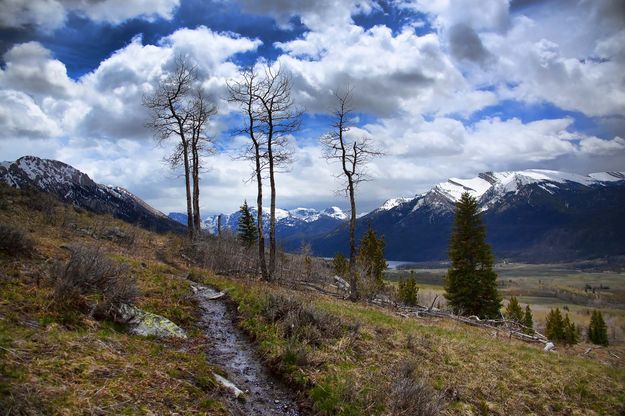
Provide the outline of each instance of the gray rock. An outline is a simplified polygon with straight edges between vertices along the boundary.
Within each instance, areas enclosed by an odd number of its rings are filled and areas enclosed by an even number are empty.
[[[129,331],[134,334],[142,336],[154,336],[160,338],[164,337],[187,338],[185,331],[167,318],[148,312],[142,310],[132,305],[122,305],[118,311],[121,320],[129,325]]]

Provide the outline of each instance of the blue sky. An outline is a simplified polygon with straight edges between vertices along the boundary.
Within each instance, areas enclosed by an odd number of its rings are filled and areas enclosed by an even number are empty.
[[[257,64],[279,65],[292,75],[295,102],[306,110],[301,130],[292,137],[294,164],[278,178],[278,205],[284,208],[346,206],[346,201],[335,194],[337,167],[322,159],[319,138],[331,123],[332,90],[351,84],[359,121],[351,134],[368,137],[386,154],[368,166],[371,179],[359,191],[359,211],[368,211],[392,197],[414,195],[449,177],[471,177],[482,171],[539,168],[584,172],[625,169],[625,6],[620,0],[484,1],[458,0],[323,0],[316,2],[277,0],[165,0],[77,2],[66,0],[13,0],[0,11],[0,151],[5,161],[29,154],[61,160],[89,173],[96,181],[124,186],[164,212],[182,210],[184,202],[179,172],[171,171],[161,161],[171,147],[156,147],[150,131],[144,127],[147,115],[141,104],[142,94],[149,93],[176,54],[184,53],[195,60],[206,76],[201,84],[219,106],[219,115],[211,124],[211,131],[218,139],[218,154],[205,159],[206,170],[202,179],[203,207],[207,213],[235,211],[243,199],[254,200],[254,184],[249,183],[250,166],[235,158],[245,139],[231,136],[238,122],[237,110],[224,100],[226,81],[235,78],[240,67]]]

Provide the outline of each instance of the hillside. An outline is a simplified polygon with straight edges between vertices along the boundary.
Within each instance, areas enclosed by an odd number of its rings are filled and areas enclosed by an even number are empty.
[[[617,172],[596,173],[586,176],[554,171],[528,170],[515,172],[488,172],[471,179],[453,179],[435,186],[429,191],[412,198],[398,198],[387,201],[383,206],[357,220],[357,234],[361,236],[369,225],[385,238],[387,258],[391,260],[416,261],[444,260],[447,256],[447,247],[453,219],[454,205],[463,192],[469,192],[477,199],[488,231],[488,239],[497,258],[534,262],[565,261],[625,255],[625,217],[621,214],[625,203],[625,174]],[[338,251],[346,252],[348,247],[346,224],[325,235],[312,238],[310,242],[314,252],[322,256],[332,256]]]
[[[97,184],[86,174],[60,161],[39,158],[32,156],[24,156],[13,162],[3,162],[0,166],[0,182],[16,188],[33,188],[53,195],[60,199],[73,205],[99,214],[110,214],[129,223],[138,225],[144,228],[160,232],[183,232],[184,228],[177,222],[170,219],[165,215],[122,187]]]
[[[287,381],[301,407],[299,414],[343,415],[422,414],[463,415],[467,414],[524,415],[586,414],[621,414],[624,410],[625,373],[622,362],[600,347],[584,355],[587,345],[557,349],[556,353],[543,353],[540,346],[522,343],[501,334],[439,318],[405,318],[390,309],[346,301],[312,292],[291,289],[303,277],[301,268],[292,277],[273,284],[260,283],[254,276],[222,276],[180,257],[186,245],[182,236],[157,234],[126,224],[107,215],[95,214],[53,201],[46,209],[35,203],[43,194],[0,186],[0,224],[23,230],[29,243],[19,252],[0,251],[0,407],[8,414],[238,414],[242,402],[230,400],[230,392],[219,386],[213,372],[229,377],[230,373],[213,363],[219,357],[204,353],[221,340],[201,327],[202,310],[191,289],[199,283],[228,290],[229,302],[238,307],[236,322],[251,336],[266,365]],[[51,298],[53,264],[68,259],[68,246],[99,246],[114,261],[128,266],[137,280],[139,291],[136,304],[143,309],[169,318],[189,334],[185,341],[128,334],[126,326],[67,309],[58,310]],[[625,350],[620,346],[608,348],[611,353],[623,358]]]

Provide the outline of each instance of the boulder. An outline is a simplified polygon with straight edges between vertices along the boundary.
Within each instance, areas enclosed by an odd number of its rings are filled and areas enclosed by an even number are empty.
[[[142,336],[154,336],[160,338],[164,337],[187,338],[185,331],[167,318],[142,310],[132,305],[123,304],[118,311],[120,320],[128,325],[131,333]]]

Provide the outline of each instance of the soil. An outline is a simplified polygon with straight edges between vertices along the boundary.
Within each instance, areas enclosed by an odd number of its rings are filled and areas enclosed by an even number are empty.
[[[232,410],[234,415],[243,415],[266,416],[270,415],[301,416],[306,415],[299,407],[295,399],[296,393],[274,376],[264,364],[256,352],[253,342],[236,325],[236,312],[233,306],[229,305],[224,296],[218,299],[209,299],[219,294],[209,287],[197,286],[197,295],[202,310],[201,325],[209,339],[209,345],[207,353],[210,363],[220,365],[226,372],[226,378],[244,392],[244,397],[232,401]]]

